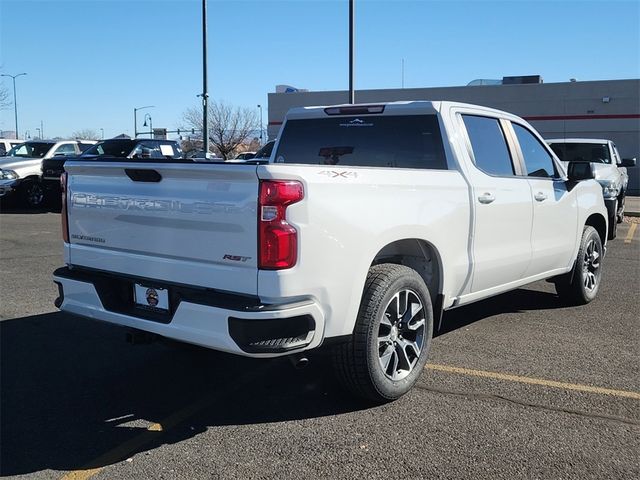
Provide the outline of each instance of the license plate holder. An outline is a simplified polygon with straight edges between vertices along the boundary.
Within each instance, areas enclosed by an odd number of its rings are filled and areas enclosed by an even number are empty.
[[[137,307],[156,312],[165,313],[169,313],[169,294],[168,289],[135,283],[134,286],[134,300],[136,307]]]

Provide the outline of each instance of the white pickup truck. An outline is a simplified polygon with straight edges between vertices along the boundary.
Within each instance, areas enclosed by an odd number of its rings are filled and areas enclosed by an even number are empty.
[[[617,234],[617,224],[623,222],[625,200],[629,179],[626,167],[634,167],[636,163],[636,158],[621,158],[617,148],[613,141],[605,139],[568,138],[564,139],[548,139],[547,143],[566,167],[571,162],[581,161],[593,163],[595,178],[602,186],[603,194],[608,213],[608,222],[609,226],[608,239],[614,239]]]
[[[269,160],[230,164],[179,160],[133,162],[73,160],[65,164],[62,222],[65,265],[53,273],[60,292],[55,304],[63,311],[226,352],[253,357],[298,356],[322,346],[330,350],[340,379],[352,392],[377,401],[390,401],[408,392],[424,369],[434,328],[439,328],[444,310],[464,305],[543,279],[552,278],[559,294],[572,303],[587,303],[597,296],[606,244],[607,221],[601,188],[589,163],[570,164],[569,175],[541,137],[521,118],[496,110],[458,103],[420,101],[291,109]]]

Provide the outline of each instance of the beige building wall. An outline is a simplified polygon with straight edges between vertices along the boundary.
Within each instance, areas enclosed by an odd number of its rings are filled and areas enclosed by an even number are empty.
[[[623,157],[636,157],[640,162],[640,79],[622,80],[511,85],[497,85],[427,88],[373,90],[355,91],[356,103],[369,103],[404,100],[449,100],[483,105],[507,111],[525,118],[546,138],[580,137],[591,138],[606,138],[614,141]],[[286,113],[291,107],[348,103],[348,91],[319,92],[270,93],[268,109],[268,136],[272,139],[276,137]],[[640,166],[630,169],[630,193],[640,194]]]

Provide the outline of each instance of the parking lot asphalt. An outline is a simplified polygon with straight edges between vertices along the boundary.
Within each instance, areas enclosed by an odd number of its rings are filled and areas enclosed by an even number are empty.
[[[56,293],[50,273],[62,264],[59,217],[56,213],[1,213],[0,218],[0,388],[0,475],[34,478],[101,479],[158,478],[537,478],[639,478],[640,398],[639,326],[640,234],[629,222],[619,225],[618,238],[609,244],[598,300],[584,307],[567,307],[558,300],[551,284],[541,282],[445,314],[444,328],[434,340],[428,367],[414,390],[398,402],[376,407],[347,396],[337,385],[323,358],[312,358],[309,368],[296,372],[287,360],[258,361],[163,343],[134,346],[125,343],[122,329],[62,314],[52,306]]]

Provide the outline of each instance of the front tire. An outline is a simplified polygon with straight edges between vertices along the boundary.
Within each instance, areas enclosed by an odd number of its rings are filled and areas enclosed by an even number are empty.
[[[45,204],[46,194],[45,189],[41,182],[37,180],[25,180],[20,186],[22,202],[29,208],[34,209],[41,208]]]
[[[354,331],[349,341],[334,348],[333,360],[340,382],[355,395],[380,403],[397,399],[408,392],[416,382],[423,370],[427,360],[433,332],[433,314],[430,294],[423,280],[417,272],[405,266],[393,264],[380,264],[370,268],[367,278]]]
[[[573,270],[567,274],[558,277],[555,281],[556,290],[559,296],[564,300],[573,305],[581,305],[586,304],[594,300],[599,289],[602,273],[602,269],[603,249],[601,239],[595,228],[588,225],[584,227],[579,250]]]
[[[618,208],[616,217],[617,223],[622,223],[624,219],[625,202],[625,198],[626,196],[624,190],[620,195],[618,199]]]

